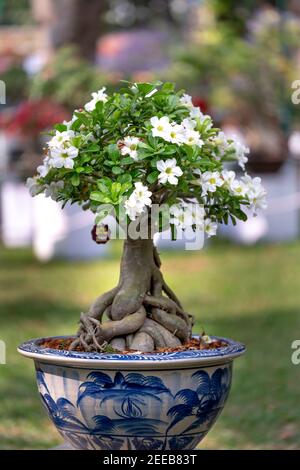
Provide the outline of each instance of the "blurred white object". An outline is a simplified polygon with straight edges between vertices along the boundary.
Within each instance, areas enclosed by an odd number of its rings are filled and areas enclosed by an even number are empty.
[[[232,239],[241,243],[250,243],[251,237],[253,239],[252,243],[261,239],[268,241],[275,242],[294,240],[299,236],[299,212],[300,206],[299,191],[298,187],[299,183],[299,177],[295,169],[295,162],[287,161],[277,173],[267,174],[261,175],[263,184],[267,191],[267,209],[260,212],[258,217],[252,219],[251,214],[249,222],[238,222],[238,227],[233,227],[220,226],[220,232]],[[244,230],[250,232],[253,230],[253,237],[250,233],[246,236]],[[265,219],[266,224],[262,222],[261,218]]]
[[[47,261],[53,257],[55,253],[55,244],[66,236],[67,232],[67,226],[66,221],[61,209],[60,205],[42,195],[40,195],[32,199],[33,209],[33,250],[38,259],[42,261]]]
[[[2,180],[7,171],[8,161],[8,151],[7,138],[4,132],[0,132],[0,180]]]
[[[291,154],[294,158],[299,159],[300,159],[300,131],[294,131],[290,136],[288,142],[288,147]]]
[[[161,250],[199,250],[203,248],[205,244],[205,239],[204,232],[197,230],[195,234],[190,226],[183,231],[182,229],[177,229],[177,240],[172,240],[171,228],[161,233],[156,233],[154,236],[154,244]]]
[[[91,230],[94,224],[94,215],[88,211],[83,211],[79,206],[67,204],[63,211],[60,204],[42,195],[40,195],[32,199],[33,203],[33,246],[34,252],[38,259],[42,261],[46,261],[57,257],[74,260],[75,259],[85,259],[98,258],[106,255],[108,249],[108,245],[97,245],[92,239],[91,234]]]
[[[5,246],[13,248],[14,247],[25,247],[31,245],[32,235],[32,199],[23,183],[10,181],[2,182],[1,188],[2,228],[2,239]]]
[[[33,76],[40,72],[46,64],[48,59],[48,58],[45,53],[40,52],[38,53],[34,53],[26,57],[23,62],[23,68],[25,71],[29,76]]]
[[[254,217],[249,214],[249,218],[246,222],[238,221],[235,227],[231,225],[225,226],[222,231],[225,235],[229,235],[231,239],[247,245],[251,245],[254,244],[267,235],[269,226],[268,227],[268,222],[265,216],[261,215]]]

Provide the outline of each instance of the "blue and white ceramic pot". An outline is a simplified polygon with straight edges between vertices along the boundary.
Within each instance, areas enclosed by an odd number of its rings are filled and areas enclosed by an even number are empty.
[[[245,349],[242,344],[225,339],[229,346],[218,349],[169,353],[124,355],[120,354],[86,353],[46,349],[39,347],[44,338],[25,342],[18,348],[21,354],[34,360],[39,391],[43,403],[51,419],[62,436],[73,448],[93,450],[175,450],[194,449],[207,433],[221,413],[229,393],[232,377],[232,367],[233,359],[241,355]]]

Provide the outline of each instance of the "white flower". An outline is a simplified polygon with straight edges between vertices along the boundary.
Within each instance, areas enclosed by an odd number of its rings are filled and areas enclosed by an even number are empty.
[[[188,204],[187,204],[179,203],[181,204],[176,204],[170,207],[170,213],[172,216],[171,220],[170,218],[170,223],[175,225],[176,226],[180,229],[185,229],[192,226],[194,222],[193,217],[193,215],[191,209]]]
[[[45,177],[48,173],[51,168],[51,160],[49,156],[46,156],[43,161],[43,164],[38,166],[37,169],[37,171],[41,177]]]
[[[170,131],[171,125],[169,121],[169,118],[166,116],[159,118],[155,116],[150,119],[150,122],[152,126],[152,135],[155,137],[161,137],[165,139],[168,135]]]
[[[229,150],[234,152],[235,157],[237,160],[239,165],[243,170],[245,169],[245,165],[248,161],[248,157],[245,155],[249,154],[250,150],[249,148],[242,143],[238,141],[234,138],[232,138],[233,142],[229,144],[228,150],[229,148]]]
[[[245,175],[242,179],[243,183],[247,186],[248,189],[247,196],[251,204],[250,207],[254,210],[255,214],[257,210],[263,209],[263,210],[267,208],[267,202],[266,200],[267,192],[261,183],[261,178],[257,177],[252,179],[249,175]]]
[[[133,160],[137,160],[138,158],[137,147],[140,140],[139,138],[129,136],[124,138],[124,139],[121,143],[122,145],[121,150],[121,154],[124,155],[128,154]]]
[[[170,213],[173,217],[170,219],[170,223],[175,224],[179,229],[184,229],[191,226],[197,226],[197,228],[203,230],[205,213],[204,208],[197,202],[193,202],[187,203],[181,200],[178,204],[174,204],[170,209]]]
[[[40,193],[43,190],[43,186],[38,183],[37,181],[37,177],[32,177],[34,178],[27,178],[26,182],[26,186],[28,189],[31,196],[33,197]]]
[[[93,92],[92,95],[92,100],[91,100],[87,103],[86,103],[84,107],[86,111],[91,112],[96,108],[96,104],[101,101],[105,103],[107,100],[107,94],[105,93],[106,87],[102,87],[98,92]]]
[[[204,143],[202,139],[200,137],[200,133],[197,131],[190,129],[186,129],[184,135],[184,143],[188,145],[195,145],[201,148],[202,147]]]
[[[190,210],[192,214],[193,220],[193,225],[195,225],[203,229],[204,219],[205,215],[205,211],[203,207],[198,202],[194,202],[189,204]]]
[[[75,132],[72,130],[69,130],[61,132],[57,130],[55,134],[52,138],[48,143],[48,145],[50,149],[54,148],[58,148],[71,146],[71,139],[75,137]]]
[[[224,170],[223,170],[221,174],[224,181],[224,185],[230,189],[233,182],[234,182],[236,175],[234,171]]]
[[[205,232],[208,236],[210,238],[211,236],[215,236],[217,231],[217,227],[218,227],[217,223],[213,221],[209,218],[206,218],[204,222],[204,228]]]
[[[213,142],[217,147],[218,154],[217,156],[219,157],[224,155],[228,148],[228,141],[227,137],[223,131],[221,131],[214,137]]]
[[[152,192],[148,190],[148,187],[144,185],[140,182],[136,182],[135,185],[135,189],[133,193],[138,204],[143,207],[146,205],[147,206],[151,206],[152,203],[151,198]]]
[[[201,176],[202,194],[203,196],[207,194],[207,192],[211,192],[212,193],[216,191],[217,187],[221,187],[224,183],[223,179],[221,177],[219,172],[217,171],[212,172],[208,171],[205,171]]]
[[[191,108],[193,107],[192,98],[191,96],[187,94],[183,94],[181,98],[180,99],[180,103],[185,106],[189,108]]]
[[[37,171],[41,177],[45,177],[48,174],[50,167],[46,165],[40,165],[37,167]]]
[[[140,209],[134,196],[131,195],[125,202],[124,206],[125,208],[125,212],[129,217],[131,220],[135,220],[137,216],[141,214],[142,210],[141,212]]]
[[[185,137],[184,134],[185,130],[183,126],[176,123],[172,123],[164,138],[167,141],[177,144],[181,144],[185,141]]]
[[[196,126],[196,121],[192,119],[188,118],[187,118],[183,119],[183,120],[181,124],[185,129],[190,130],[194,130]]]
[[[148,187],[144,185],[140,182],[136,182],[134,191],[132,193],[125,203],[125,211],[131,220],[135,220],[137,216],[144,212],[145,206],[151,206],[152,204],[151,198],[152,192],[148,190]]]
[[[194,119],[196,119],[194,118],[200,119],[203,114],[200,109],[199,107],[195,107],[193,106],[190,111],[190,117]]]
[[[249,190],[248,186],[242,181],[238,180],[234,180],[231,185],[230,188],[231,192],[235,195],[245,197],[247,193]]]
[[[44,191],[45,196],[47,197],[51,197],[52,200],[56,201],[59,195],[59,193],[64,187],[64,183],[63,181],[59,181],[57,182],[51,182],[50,185],[46,185]]]
[[[69,131],[72,125],[78,118],[79,117],[75,115],[75,112],[79,112],[79,110],[75,110],[73,115],[70,121],[65,121],[64,119],[63,124],[67,126],[67,130]]]
[[[192,109],[190,111],[190,118],[195,119],[197,119],[202,125],[205,121],[205,127],[207,130],[211,128],[213,125],[213,123],[211,117],[208,115],[203,114],[199,107],[192,107]]]
[[[168,182],[173,185],[177,185],[178,183],[178,177],[180,177],[183,173],[181,169],[177,165],[176,159],[174,158],[172,159],[168,159],[165,161],[161,160],[157,162],[156,166],[160,173],[158,177],[160,183],[164,184]]]
[[[225,153],[231,153],[229,154],[238,161],[239,166],[243,169],[245,169],[245,163],[247,163],[248,159],[246,156],[250,151],[248,147],[247,147],[242,143],[238,141],[235,137],[228,139],[224,132],[220,131],[213,139],[213,143],[217,146],[217,158],[221,157],[225,155]]]
[[[71,147],[64,148],[58,149],[60,148],[53,148],[51,151],[51,166],[55,168],[63,168],[72,169],[74,166],[74,160],[78,155],[78,148],[74,147],[75,146],[69,146]]]

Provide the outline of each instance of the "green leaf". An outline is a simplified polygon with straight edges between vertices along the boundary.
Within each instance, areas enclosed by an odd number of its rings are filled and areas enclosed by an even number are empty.
[[[159,143],[158,139],[154,137],[150,134],[149,133],[147,140],[148,138],[148,142],[153,149],[157,149]]]
[[[74,170],[79,174],[87,170],[88,169],[86,169],[83,167],[78,167]]]
[[[89,153],[94,152],[98,152],[100,150],[100,146],[94,143],[95,144],[91,144],[88,148],[84,149],[84,152]]]
[[[101,193],[97,191],[93,191],[95,192],[91,192],[90,197],[91,200],[94,201],[104,203],[108,203],[112,202],[110,198]]]
[[[104,103],[102,101],[98,101],[96,104],[95,109],[98,114],[100,114],[101,113],[102,115]]]
[[[126,157],[121,160],[121,164],[125,164],[125,165],[134,163],[134,160],[130,157]]]
[[[82,124],[87,127],[91,126],[90,125],[90,117],[85,114],[82,112],[76,113],[75,111],[75,114],[77,117],[72,126],[73,129],[79,129]]]
[[[107,151],[109,156],[111,160],[117,160],[120,156],[120,152],[118,146],[115,144],[110,144],[109,146],[108,144]]]
[[[123,183],[122,186],[121,193],[123,194],[128,191],[128,188],[129,190],[132,186],[132,183],[130,182],[125,182],[127,183]]]
[[[128,173],[124,173],[126,174],[123,174],[119,176],[118,177],[117,181],[122,184],[127,183],[131,183],[132,179],[132,176]]]
[[[239,219],[243,221],[247,221],[247,217],[248,218],[246,214],[240,209],[236,209],[234,212],[234,215]]]
[[[152,168],[156,168],[157,167],[157,163],[159,159],[160,158],[153,158],[155,159],[151,160],[150,165]]]
[[[105,208],[103,209],[98,212],[97,213],[95,220],[95,223],[98,224],[108,215],[109,215],[110,211],[108,208]]]
[[[72,175],[71,182],[73,186],[78,186],[80,183],[80,177],[78,173],[76,173]]]
[[[167,155],[172,155],[176,153],[177,153],[178,147],[169,145],[168,145],[164,147],[157,152],[158,154]]]
[[[139,150],[140,148],[147,149],[152,151],[151,145],[150,147],[147,143],[143,142],[139,142],[138,145]]]
[[[174,84],[170,82],[165,82],[167,83],[164,83],[161,89],[163,91],[170,92],[174,91]]]
[[[67,130],[67,126],[64,124],[57,124],[55,125],[54,126],[54,127],[57,131],[62,132],[66,131]]]
[[[120,167],[114,166],[116,167],[112,167],[112,170],[113,174],[118,175],[122,173],[123,171]]]
[[[98,181],[102,183],[109,188],[111,188],[112,182],[112,180],[108,177],[105,176],[103,177],[99,180]]]
[[[110,189],[105,183],[101,181],[97,181],[97,185],[101,192],[106,194],[110,193]]]
[[[193,160],[194,158],[195,150],[194,152],[194,147],[192,146],[187,145],[183,145],[183,148],[189,160]]]
[[[122,185],[118,182],[113,182],[111,186],[111,194],[113,195],[117,194],[121,191]]]
[[[178,96],[174,95],[170,95],[169,97],[168,95],[168,105],[170,109],[174,109],[178,104],[179,100]]]
[[[236,222],[237,224],[235,217],[233,217],[230,213],[230,218],[232,222],[233,225],[236,226]]]
[[[159,173],[158,171],[154,171],[150,173],[147,177],[147,182],[151,184],[152,184],[157,181]]]
[[[157,85],[156,84],[148,83],[138,83],[137,86],[138,90],[144,94],[145,95],[149,93],[155,89]]]

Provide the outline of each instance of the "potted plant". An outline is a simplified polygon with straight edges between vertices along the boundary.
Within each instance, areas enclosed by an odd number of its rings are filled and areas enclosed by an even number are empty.
[[[244,167],[247,149],[237,142],[229,139],[218,129],[213,127],[212,120],[192,104],[191,96],[175,91],[171,83],[135,83],[126,86],[109,97],[103,89],[93,95],[92,100],[75,113],[71,121],[57,125],[48,146],[43,164],[38,169],[38,175],[28,181],[31,195],[43,193],[58,201],[75,202],[95,213],[97,222],[91,233],[97,243],[103,243],[112,235],[102,221],[108,212],[114,215],[125,236],[119,284],[110,291],[100,296],[80,318],[80,326],[76,337],[44,338],[27,341],[20,346],[19,353],[34,359],[41,398],[59,432],[77,449],[193,449],[208,431],[223,408],[230,389],[232,360],[244,352],[244,346],[232,340],[205,336],[192,337],[193,316],[185,311],[179,299],[163,278],[159,254],[153,242],[153,234],[171,226],[174,239],[180,229],[192,228],[196,232],[205,232],[210,236],[215,235],[218,223],[246,219],[242,207],[257,209],[265,206],[265,191],[259,178],[252,179],[247,174],[237,180],[235,173],[224,168],[225,161],[235,159]],[[161,216],[154,215],[158,206]]]

